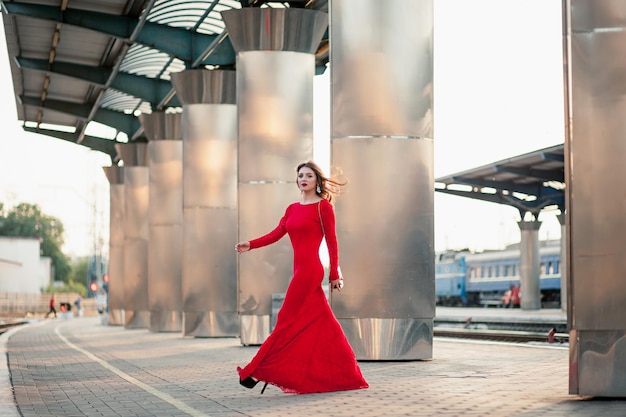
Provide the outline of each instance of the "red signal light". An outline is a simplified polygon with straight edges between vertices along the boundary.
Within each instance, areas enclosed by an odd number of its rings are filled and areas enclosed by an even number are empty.
[[[108,273],[105,273],[103,276],[103,282],[108,283],[109,281],[109,277]]]
[[[98,284],[95,282],[91,282],[89,286],[90,291],[93,293],[97,292],[98,288]]]

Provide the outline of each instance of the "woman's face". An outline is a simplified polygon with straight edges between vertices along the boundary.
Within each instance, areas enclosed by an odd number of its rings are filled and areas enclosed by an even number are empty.
[[[305,166],[301,168],[298,172],[297,182],[300,190],[304,192],[314,190],[317,184],[315,172],[310,168]]]

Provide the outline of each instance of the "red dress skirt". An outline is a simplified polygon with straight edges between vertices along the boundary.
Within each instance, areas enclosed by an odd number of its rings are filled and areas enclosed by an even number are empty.
[[[319,248],[323,237],[319,212],[322,216],[330,260],[330,280],[339,278],[337,243],[333,208],[328,201],[323,200],[319,203],[305,204],[295,203],[289,206],[276,229],[264,236],[251,241],[251,250],[276,242],[287,233],[290,238],[294,253],[294,274],[288,288],[273,331],[262,345],[250,363],[243,368],[238,368],[239,375],[242,380],[250,376],[278,387],[288,393],[314,393],[368,388],[356,360],[355,355],[330,307],[322,287],[324,269],[319,257]]]

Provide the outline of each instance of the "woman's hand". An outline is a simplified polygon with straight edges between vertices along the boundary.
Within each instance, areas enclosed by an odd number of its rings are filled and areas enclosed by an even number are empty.
[[[238,253],[241,253],[246,252],[250,250],[250,242],[248,241],[244,242],[240,242],[236,244],[235,249]]]
[[[330,282],[330,287],[331,291],[336,289],[337,291],[341,291],[341,290],[343,287],[343,278],[338,278],[340,279],[332,280]]]

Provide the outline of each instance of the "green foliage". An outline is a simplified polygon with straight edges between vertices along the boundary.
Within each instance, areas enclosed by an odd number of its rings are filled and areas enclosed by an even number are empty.
[[[86,297],[87,292],[87,288],[83,282],[76,282],[72,280],[68,280],[70,281],[66,283],[61,287],[53,286],[49,286],[45,291],[45,293],[79,293],[82,297]]]
[[[41,255],[46,256],[51,258],[55,274],[55,280],[60,281],[69,282],[71,269],[67,256],[62,253],[61,248],[63,244],[63,240],[64,228],[62,222],[57,218],[43,214],[38,205],[26,203],[22,203],[8,210],[4,210],[4,204],[0,203],[0,236],[35,238],[39,239],[41,243]]]
[[[71,266],[71,273],[70,280],[76,283],[82,283],[86,286],[87,278],[88,274],[89,262],[87,258],[82,258],[72,261]]]

